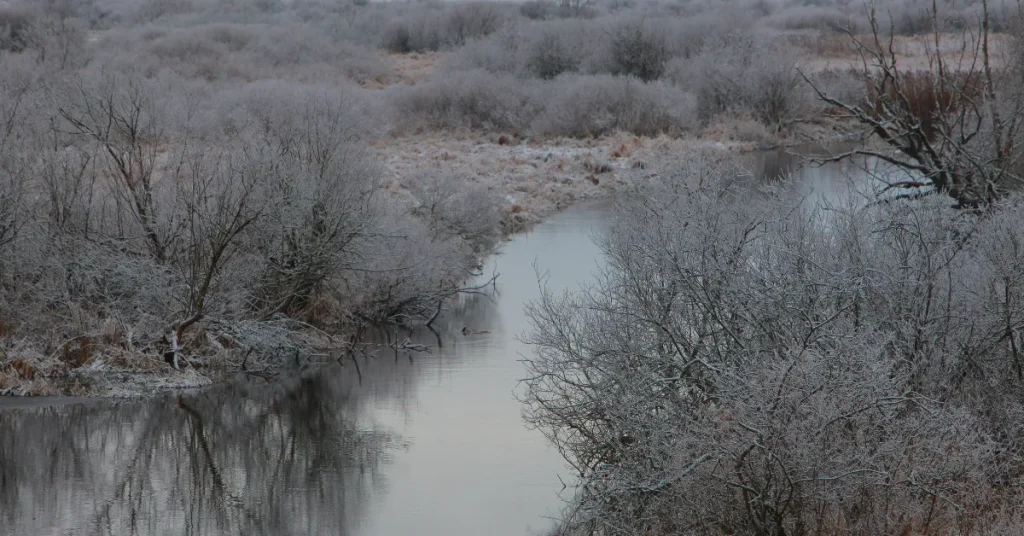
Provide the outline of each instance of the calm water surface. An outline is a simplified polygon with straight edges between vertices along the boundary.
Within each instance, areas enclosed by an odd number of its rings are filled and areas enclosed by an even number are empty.
[[[432,333],[412,333],[413,340],[431,345],[431,354],[381,351],[371,359],[359,359],[359,375],[351,362],[281,384],[267,385],[258,379],[189,396],[138,402],[51,405],[38,402],[11,412],[10,404],[0,405],[0,535],[77,534],[347,534],[364,536],[429,535],[522,535],[544,533],[559,510],[561,481],[572,476],[538,431],[525,429],[515,393],[528,349],[516,340],[529,328],[523,313],[524,302],[539,296],[535,266],[548,272],[551,289],[574,287],[587,279],[599,263],[599,252],[590,237],[605,228],[608,209],[579,206],[508,242],[484,271],[501,273],[494,296],[471,296],[440,322],[441,349]],[[464,326],[483,334],[462,335]]]
[[[538,431],[525,429],[514,393],[525,371],[520,360],[530,350],[516,340],[529,328],[523,313],[524,303],[539,296],[535,267],[547,272],[552,290],[576,287],[591,277],[601,258],[590,237],[607,229],[608,207],[576,207],[508,243],[484,271],[501,273],[493,296],[469,296],[438,322],[442,347],[431,332],[388,334],[430,345],[431,354],[378,351],[375,357],[340,366],[325,367],[288,381],[271,384],[255,379],[182,397],[130,402],[68,403],[62,400],[22,403],[0,400],[0,535],[148,534],[340,534],[366,536],[436,535],[441,536],[523,535],[544,533],[561,506],[562,479],[571,482],[572,474]],[[828,198],[842,189],[843,166],[797,171],[798,194]],[[756,156],[754,172],[770,180],[799,160],[781,151]],[[463,326],[482,333],[462,335]]]

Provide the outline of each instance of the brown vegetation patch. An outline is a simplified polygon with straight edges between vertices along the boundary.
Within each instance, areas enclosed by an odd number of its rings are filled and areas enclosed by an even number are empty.
[[[599,174],[607,173],[613,171],[613,167],[608,162],[602,161],[594,161],[588,159],[584,164],[584,169],[591,172],[592,175]]]
[[[497,144],[491,139],[458,133],[428,135],[404,136],[379,142],[374,147],[389,169],[388,192],[396,198],[415,202],[408,188],[423,169],[443,167],[457,177],[471,177],[503,198],[502,215],[513,216],[518,220],[534,222],[578,201],[612,195],[661,161],[688,148],[710,146],[725,149],[741,145],[669,136],[645,137],[622,133],[587,139],[560,137],[538,137],[507,145]],[[630,160],[617,162],[622,157]]]
[[[392,53],[385,53],[383,57],[389,61],[392,69],[397,76],[399,83],[414,85],[427,80],[437,67],[444,56],[443,52],[425,52],[404,54]]]
[[[68,364],[74,368],[80,367],[89,363],[94,357],[96,347],[92,338],[85,336],[79,336],[63,344],[61,352],[61,361]]]
[[[616,149],[611,152],[610,156],[613,158],[624,158],[629,157],[632,153],[631,149],[624,144],[620,144]]]
[[[870,84],[867,88],[867,99],[864,105],[866,110],[871,110],[873,117],[880,118],[885,107],[897,107],[921,120],[921,128],[930,139],[936,135],[936,123],[941,116],[957,112],[960,105],[967,99],[974,99],[981,96],[983,89],[980,71],[969,74],[954,73],[941,78],[934,73],[916,72],[904,74],[897,79],[885,78],[880,88]]]
[[[31,380],[35,379],[38,373],[37,369],[26,361],[21,359],[14,359],[0,367],[0,370],[8,374],[14,374],[21,379]]]

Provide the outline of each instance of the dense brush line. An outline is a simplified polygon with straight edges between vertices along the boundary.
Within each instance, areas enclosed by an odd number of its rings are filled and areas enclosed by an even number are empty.
[[[1020,524],[1024,451],[1021,399],[1024,388],[1024,357],[1019,346],[1024,314],[1019,196],[986,215],[958,212],[946,200],[871,202],[859,186],[825,204],[783,191],[762,191],[735,179],[737,171],[722,154],[683,154],[679,164],[625,198],[612,232],[599,243],[609,262],[594,286],[561,295],[547,293],[529,308],[537,357],[528,361],[527,420],[544,431],[582,476],[560,534],[1012,534]]]
[[[177,367],[185,355],[231,356],[240,351],[256,352],[253,360],[282,358],[284,350],[306,346],[301,327],[426,319],[494,244],[501,232],[495,195],[445,177],[418,195],[445,210],[422,214],[387,195],[382,187],[383,170],[366,147],[370,129],[357,95],[344,87],[329,88],[281,83],[254,84],[227,98],[177,85],[181,81],[87,68],[59,77],[40,76],[34,66],[10,62],[0,89],[0,106],[7,121],[0,137],[0,316],[3,326],[0,356],[30,365],[27,381],[86,363],[82,354],[103,353],[130,365],[136,352],[166,356]],[[200,113],[212,106],[218,114]]]

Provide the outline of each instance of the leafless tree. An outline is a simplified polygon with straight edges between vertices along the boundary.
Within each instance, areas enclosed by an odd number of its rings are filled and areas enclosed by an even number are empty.
[[[5,87],[4,82],[0,82],[0,252],[5,244],[12,241],[19,228],[27,222],[24,213],[24,202],[31,172],[28,162],[24,155],[24,146],[18,139],[15,130],[23,119],[22,102],[25,92],[17,88]]]
[[[48,221],[57,234],[71,234],[89,239],[95,233],[92,209],[95,203],[94,197],[100,192],[98,185],[98,159],[94,151],[89,148],[72,145],[62,146],[60,136],[54,136],[53,143],[39,150],[40,166],[38,174],[48,205]]]
[[[24,192],[24,177],[21,170],[0,169],[0,208],[0,243],[0,247],[13,240],[20,226],[25,223],[20,214],[23,202]],[[9,163],[3,167],[11,165]]]
[[[144,80],[139,77],[102,73],[94,78],[78,78],[63,92],[55,92],[53,106],[63,123],[59,128],[98,146],[116,208],[115,224],[122,238],[131,238],[138,229],[150,254],[159,262],[165,262],[172,253],[174,224],[160,210],[158,189],[162,186],[157,172],[159,156],[166,141],[159,104]]]
[[[1024,124],[1024,94],[1021,90],[1022,74],[1020,57],[1012,53],[1000,54],[994,47],[988,0],[982,0],[980,17],[957,34],[944,31],[937,2],[931,4],[932,33],[929,39],[928,65],[921,70],[903,64],[896,51],[894,31],[884,35],[874,4],[868,7],[871,35],[866,39],[849,34],[862,63],[857,73],[865,86],[867,97],[864,102],[841,101],[812,83],[819,99],[841,111],[841,117],[852,119],[864,126],[869,134],[884,144],[882,150],[860,149],[834,156],[831,160],[841,160],[857,154],[870,155],[891,163],[909,174],[909,178],[889,182],[889,188],[926,187],[953,197],[960,206],[976,207],[989,204],[1021,182],[1021,131]]]
[[[79,18],[77,11],[79,6],[71,0],[46,0],[34,6],[34,13],[24,32],[26,47],[33,52],[41,64],[54,66],[57,70],[63,70],[78,66],[85,43],[86,30],[84,21]]]
[[[270,115],[259,115],[266,141],[276,154],[280,173],[269,186],[268,194],[281,201],[274,204],[262,226],[263,239],[257,243],[268,263],[258,295],[259,309],[267,316],[278,313],[294,314],[308,310],[327,283],[336,284],[340,272],[356,265],[362,242],[371,238],[379,216],[378,189],[381,171],[358,138],[361,124],[351,113],[351,105],[342,94],[326,95],[311,93],[293,100],[294,107],[278,105]]]
[[[170,359],[176,369],[179,365],[180,342],[185,331],[204,317],[209,306],[208,301],[225,265],[233,260],[245,243],[240,236],[262,216],[269,201],[265,188],[274,170],[261,155],[242,149],[230,154],[206,149],[200,150],[189,147],[180,155],[175,180],[183,224],[184,251],[175,260],[183,274],[186,288],[183,298],[184,318],[173,325],[169,344]]]

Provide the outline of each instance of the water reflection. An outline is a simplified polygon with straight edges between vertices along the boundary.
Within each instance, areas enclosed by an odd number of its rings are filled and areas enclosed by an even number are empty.
[[[744,164],[758,180],[792,189],[794,194],[806,197],[811,202],[835,202],[848,194],[874,200],[879,194],[896,195],[914,193],[918,190],[885,191],[888,184],[910,179],[906,172],[876,158],[860,155],[835,162],[827,161],[833,157],[858,148],[858,144],[846,143],[824,147],[814,144],[787,148],[781,148],[744,155]]]
[[[430,331],[381,333],[376,342],[410,340],[430,346],[430,353],[395,351],[382,344],[306,377],[271,385],[257,377],[188,396],[136,402],[110,402],[34,407],[0,413],[0,532],[6,535],[69,534],[357,534],[361,536],[420,534],[485,535],[544,533],[561,506],[559,474],[568,479],[562,460],[537,431],[525,429],[514,393],[524,370],[519,360],[527,351],[516,338],[527,329],[522,304],[539,294],[534,261],[554,288],[574,286],[588,277],[598,262],[598,251],[589,236],[603,227],[607,212],[579,206],[504,245],[504,253],[493,259],[484,273],[500,272],[496,291],[491,296],[467,296],[436,323],[442,346]],[[479,333],[462,335],[463,326]]]
[[[494,258],[484,270],[485,281],[495,271],[500,274],[494,296],[464,296],[451,313],[436,323],[444,346],[437,349],[434,336],[426,331],[388,335],[391,340],[411,336],[412,342],[432,345],[432,354],[411,353],[415,371],[415,393],[407,399],[407,411],[398,411],[391,399],[375,399],[372,410],[382,423],[398,431],[411,443],[408,451],[398,455],[388,469],[389,480],[396,483],[382,500],[374,504],[359,534],[366,536],[420,534],[471,535],[521,535],[545,533],[561,506],[559,476],[570,478],[559,454],[548,446],[539,432],[525,429],[514,391],[524,372],[520,359],[529,351],[516,338],[529,328],[523,313],[524,302],[540,295],[535,268],[546,271],[554,289],[574,287],[588,278],[598,264],[599,251],[589,237],[604,228],[608,210],[594,207],[576,207],[504,245],[502,254]],[[389,361],[408,364],[408,358],[401,355]],[[475,333],[462,335],[463,326]],[[382,351],[375,360],[385,359]]]
[[[265,534],[354,533],[368,500],[384,490],[381,468],[389,453],[403,446],[399,438],[384,430],[367,430],[359,425],[357,399],[351,385],[317,376],[270,386],[246,382],[189,396],[144,402],[79,404],[0,413],[0,519],[7,534],[73,533],[78,534]]]

